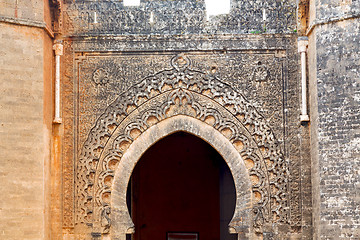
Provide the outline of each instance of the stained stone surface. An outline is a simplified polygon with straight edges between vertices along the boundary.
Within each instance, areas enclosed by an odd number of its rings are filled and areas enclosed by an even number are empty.
[[[241,239],[360,239],[360,161],[359,107],[360,103],[360,44],[360,0],[323,0],[309,1],[310,7],[306,0],[232,0],[230,13],[206,18],[206,6],[203,0],[142,0],[140,6],[126,7],[121,0],[88,0],[36,1],[20,0],[0,2],[0,41],[4,47],[0,50],[1,74],[0,120],[1,172],[2,193],[0,211],[1,238],[6,239],[58,239],[125,239],[124,234],[134,230],[125,202],[125,190],[132,170],[142,152],[163,136],[179,130],[187,131],[207,141],[223,155],[230,167],[237,186],[237,200],[236,213],[229,229]],[[300,32],[309,36],[308,66],[310,123],[300,123],[300,63],[297,48],[297,4],[302,5],[301,20],[309,29]],[[52,126],[52,117],[53,37],[50,29],[54,30],[56,39],[64,44],[64,54],[61,58],[61,93],[62,125]]]
[[[114,187],[121,192],[132,169],[129,165],[122,165],[122,156],[132,144],[153,125],[164,126],[162,122],[175,117],[187,116],[201,122],[218,134],[222,134],[238,153],[250,174],[240,174],[240,169],[232,168],[237,182],[251,182],[253,198],[249,203],[251,211],[246,212],[240,207],[231,225],[240,238],[267,238],[286,239],[290,237],[309,236],[308,229],[303,233],[302,227],[307,227],[310,223],[302,220],[302,196],[312,196],[306,191],[301,191],[301,179],[302,159],[300,155],[299,103],[298,74],[295,27],[295,4],[291,1],[269,1],[265,3],[256,1],[233,1],[230,13],[213,17],[206,21],[205,6],[203,1],[145,1],[135,7],[124,7],[121,1],[67,1],[64,7],[64,25],[67,32],[64,39],[65,51],[63,62],[64,121],[66,125],[64,141],[64,226],[74,229],[74,234],[82,238],[109,236],[133,229],[120,199],[111,200]],[[124,174],[117,178],[121,186],[111,186],[118,167]],[[247,202],[245,191],[238,189],[238,202]],[[190,120],[187,127],[182,126],[178,129],[191,129]],[[155,18],[153,23],[149,22],[151,12]],[[113,217],[117,218],[117,224],[112,225]],[[151,144],[152,138],[148,138],[146,145]],[[263,22],[263,8],[267,19]]]
[[[317,64],[312,67],[317,79],[311,79],[311,85],[316,84],[317,88],[310,91],[312,97],[311,108],[313,116],[312,138],[318,140],[318,145],[312,145],[313,157],[314,194],[315,199],[314,203],[315,227],[315,237],[322,239],[360,239],[360,233],[360,187],[359,183],[360,179],[360,116],[359,112],[360,102],[360,33],[360,24],[358,19],[348,19],[350,20],[333,23],[331,27],[327,25],[319,26],[314,34],[316,34]]]
[[[272,54],[249,54],[234,52],[225,53],[221,52],[213,54],[205,53],[200,54],[192,53],[185,54],[192,61],[192,68],[201,70],[217,78],[230,85],[236,90],[244,95],[255,107],[260,109],[261,112],[267,119],[276,128],[279,140],[283,140],[283,109],[278,107],[283,105],[283,84],[284,58],[275,57],[275,53],[273,50]],[[79,65],[79,78],[82,81],[79,83],[80,121],[85,124],[80,126],[80,146],[84,141],[87,131],[103,111],[104,106],[107,106],[114,101],[118,94],[123,92],[131,86],[146,77],[154,74],[162,70],[171,68],[170,61],[174,54],[168,53],[157,54],[155,58],[152,54],[123,54],[119,55],[113,54],[101,56],[95,55],[88,55]],[[87,124],[86,119],[93,119]],[[95,101],[86,101],[90,98]]]
[[[360,13],[360,2],[355,0],[356,1],[339,1],[325,0],[321,0],[317,2],[316,7],[316,19],[319,21],[327,20],[330,19],[347,17],[359,15]],[[332,31],[336,31],[335,27]]]
[[[296,4],[294,0],[283,1],[273,0],[269,1],[237,0],[232,0],[231,5],[230,13],[216,16],[211,18],[207,22],[206,15],[206,9],[204,1],[190,0],[173,1],[169,0],[165,1],[156,0],[150,1],[141,1],[140,6],[124,6],[122,1],[93,1],[68,1],[65,14],[66,26],[66,30],[72,35],[110,35],[114,34],[137,35],[170,35],[207,34],[228,34],[251,33],[292,33],[296,28]],[[266,16],[264,21],[263,13],[264,9]],[[153,22],[149,21],[152,14]]]

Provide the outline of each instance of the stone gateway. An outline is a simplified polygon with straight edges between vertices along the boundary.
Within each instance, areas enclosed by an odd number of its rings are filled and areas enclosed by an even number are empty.
[[[358,110],[360,106],[360,1],[298,0],[271,1],[231,0],[229,12],[211,16],[207,0],[142,0],[133,6],[122,0],[55,0],[33,1],[0,1],[0,43],[4,46],[0,52],[1,69],[0,128],[1,163],[0,239],[29,239],[170,240],[199,239],[203,240],[282,239],[360,239],[360,114]]]

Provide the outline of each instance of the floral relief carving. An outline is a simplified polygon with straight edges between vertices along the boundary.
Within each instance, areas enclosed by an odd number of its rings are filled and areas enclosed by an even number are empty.
[[[268,80],[269,76],[269,71],[265,65],[264,65],[260,62],[258,62],[256,67],[254,68],[253,73],[253,81],[260,82],[266,82]]]
[[[99,68],[95,70],[93,74],[93,82],[94,80],[95,84],[98,84],[103,85],[108,83],[109,81],[109,74],[106,70],[102,68]]]

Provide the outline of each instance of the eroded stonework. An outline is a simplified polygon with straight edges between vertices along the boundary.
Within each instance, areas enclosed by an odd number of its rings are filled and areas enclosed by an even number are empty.
[[[232,0],[230,13],[214,17],[207,21],[206,16],[205,1],[186,0],[176,1],[161,1],[157,0],[145,1],[141,1],[140,6],[134,7],[124,6],[122,1],[95,1],[91,0],[89,1],[70,1],[66,4],[65,17],[66,31],[72,34],[81,35],[118,34],[132,35],[147,34],[151,35],[156,34],[164,35],[187,34],[211,34],[258,33],[262,32],[273,33],[291,33],[296,29],[295,16],[296,9],[291,1],[278,1],[274,0],[268,1],[236,0]],[[265,21],[263,13],[265,8],[266,16]]]
[[[65,51],[63,62],[64,100],[66,108],[64,112],[64,187],[64,227],[80,238],[107,236],[114,239],[134,227],[123,204],[124,192],[132,167],[123,164],[122,158],[140,137],[176,117],[182,117],[194,121],[199,121],[226,139],[238,155],[237,160],[228,160],[237,186],[237,200],[245,205],[237,205],[234,217],[230,225],[231,231],[239,233],[239,239],[256,237],[285,239],[291,236],[300,236],[304,225],[302,211],[300,140],[300,132],[298,128],[298,74],[295,37],[292,33],[295,27],[292,3],[268,2],[264,5],[249,1],[245,2],[233,1],[230,13],[206,21],[203,1],[145,1],[138,7],[124,7],[121,2],[109,1],[73,1],[65,4],[64,21],[67,36],[64,41]],[[112,185],[118,169],[125,169],[118,181],[120,185]],[[153,25],[147,20],[152,11],[154,16]],[[264,22],[262,14],[265,7],[268,19]],[[197,135],[188,128],[179,126],[182,130]],[[247,191],[241,182],[248,182],[250,187]],[[267,34],[245,34],[254,31]],[[241,171],[240,164],[247,166]],[[271,34],[287,32],[291,34]],[[279,19],[276,23],[270,20]]]
[[[139,6],[124,6],[123,0],[61,0],[39,1],[18,0],[0,2],[0,41],[5,48],[0,49],[1,64],[0,137],[3,159],[1,166],[2,199],[0,203],[1,237],[5,239],[125,239],[125,234],[136,231],[125,202],[127,186],[132,170],[141,156],[157,141],[179,131],[190,133],[211,145],[225,160],[234,178],[237,203],[229,231],[238,234],[238,239],[360,239],[360,161],[360,111],[360,54],[360,1],[352,0],[231,0],[231,12],[207,18],[205,0],[141,0]],[[297,46],[297,37],[308,37],[308,50],[300,62]],[[307,95],[309,121],[299,121],[300,108]],[[57,79],[61,83],[60,102],[52,96],[58,96]],[[64,54],[59,54],[53,46],[64,46]],[[53,113],[60,107],[60,118],[53,119]],[[300,87],[301,72],[307,81]],[[53,58],[60,55],[61,63]],[[304,100],[300,102],[302,88]]]
[[[83,144],[87,135],[87,131],[99,115],[102,114],[103,108],[113,102],[119,93],[123,92],[141,79],[165,69],[173,68],[170,63],[174,54],[169,53],[157,54],[156,58],[150,54],[139,54],[135,55],[130,53],[128,54],[104,54],[100,56],[96,54],[87,54],[85,58],[81,58],[79,62],[79,78],[83,80],[79,84],[80,119],[81,123],[79,131],[80,137],[79,146]],[[251,103],[256,107],[266,106],[266,108],[261,108],[261,114],[265,115],[266,119],[271,122],[277,132],[280,139],[283,139],[283,130],[274,126],[281,126],[283,122],[283,114],[282,109],[276,106],[281,106],[282,102],[283,58],[277,58],[272,54],[240,54],[237,50],[236,52],[212,54],[206,53],[201,54],[191,53],[186,54],[192,59],[192,66],[197,69],[203,69],[208,74],[220,79],[242,93],[248,99],[252,99],[252,96],[256,95],[257,99]],[[87,102],[87,98],[95,99],[96,101]]]
[[[299,205],[298,198],[288,186],[289,178],[288,160],[285,160],[283,144],[277,139],[284,139],[283,122],[283,109],[275,106],[283,106],[283,98],[275,99],[268,110],[261,113],[243,96],[258,93],[258,99],[264,98],[264,103],[272,91],[281,93],[284,67],[283,59],[274,50],[273,54],[240,54],[236,52],[228,54],[203,54],[191,53],[178,55],[170,54],[161,54],[156,57],[144,54],[130,55],[105,54],[99,55],[89,54],[77,57],[79,72],[79,95],[75,103],[80,111],[78,117],[77,149],[82,152],[75,164],[76,179],[75,202],[76,226],[84,224],[90,227],[88,232],[107,234],[111,227],[111,207],[110,202],[113,176],[122,156],[131,143],[143,132],[151,126],[173,116],[183,115],[198,119],[208,124],[225,136],[239,152],[248,170],[248,177],[252,183],[251,222],[248,228],[255,233],[264,233],[264,226],[267,231],[274,231],[274,227],[267,227],[275,223],[291,227],[301,217],[297,209]],[[127,60],[131,60],[133,72],[139,69],[144,70],[136,74],[122,71]],[[235,227],[245,224],[235,218],[231,225],[239,232],[242,227]],[[126,90],[123,94],[117,95],[134,82],[138,76],[144,79]],[[273,88],[272,90],[258,92],[259,89]],[[235,179],[242,179],[234,171]],[[231,62],[230,68],[221,68]],[[103,109],[108,104],[104,114]],[[238,195],[242,194],[238,188]],[[87,101],[92,98],[96,101]]]

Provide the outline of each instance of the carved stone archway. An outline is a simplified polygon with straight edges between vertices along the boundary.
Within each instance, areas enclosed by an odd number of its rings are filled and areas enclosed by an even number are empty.
[[[228,165],[230,170],[233,174],[236,192],[236,205],[234,214],[229,226],[230,232],[235,233],[251,227],[251,219],[250,221],[252,203],[251,188],[251,184],[247,170],[243,161],[239,153],[229,141],[220,132],[216,131],[210,126],[203,122],[194,118],[182,115],[178,115],[166,119],[154,125],[141,134],[131,145],[122,157],[115,173],[111,198],[112,223],[111,239],[121,239],[125,237],[125,233],[132,233],[134,225],[129,215],[126,203],[126,193],[128,184],[133,170],[135,166],[147,149],[157,142],[161,139],[175,132],[182,131],[192,134],[200,138],[210,144],[214,149],[218,151]]]
[[[288,224],[288,211],[287,186],[288,170],[282,152],[273,132],[259,112],[240,94],[227,85],[212,76],[190,68],[191,60],[181,55],[173,58],[172,69],[162,71],[143,80],[118,97],[99,118],[85,142],[76,173],[77,194],[76,199],[77,224],[86,223],[94,237],[111,233],[118,238],[133,226],[127,210],[124,195],[132,170],[145,148],[136,147],[141,139],[147,139],[142,146],[149,147],[161,138],[175,131],[183,130],[198,136],[212,145],[226,159],[234,178],[237,195],[236,211],[230,225],[233,232],[262,232],[265,225],[270,226],[277,223]],[[218,140],[207,137],[208,134],[218,136]],[[227,149],[229,156],[222,149]],[[143,149],[139,153],[135,149]],[[250,187],[252,194],[248,194]]]

